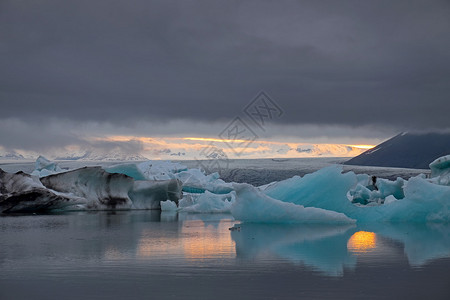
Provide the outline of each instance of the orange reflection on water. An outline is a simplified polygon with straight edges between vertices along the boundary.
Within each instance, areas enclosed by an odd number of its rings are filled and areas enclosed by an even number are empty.
[[[208,225],[199,220],[185,222],[182,227],[179,234],[168,237],[147,237],[144,231],[143,236],[139,241],[137,251],[137,256],[142,258],[161,257],[183,257],[187,259],[203,259],[223,257],[235,257],[235,244],[231,237],[228,228],[231,227],[230,222],[224,221]]]
[[[235,244],[231,237],[228,229],[230,226],[230,222],[219,222],[218,224],[206,226],[204,224],[202,228],[196,227],[184,227],[182,231],[188,238],[183,239],[183,246],[185,258],[190,259],[202,259],[216,257],[231,257],[235,256]]]
[[[376,246],[377,241],[376,234],[372,232],[360,231],[358,231],[352,235],[348,241],[347,245],[347,249],[353,252],[358,253],[364,253],[369,252],[375,249],[377,245]]]

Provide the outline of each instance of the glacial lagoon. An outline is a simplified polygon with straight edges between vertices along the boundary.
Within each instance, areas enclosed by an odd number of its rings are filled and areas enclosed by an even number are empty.
[[[404,299],[448,299],[450,292],[448,271],[450,267],[450,224],[392,224],[336,225],[241,224],[228,214],[194,214],[153,211],[117,211],[113,212],[76,212],[53,214],[11,215],[0,217],[0,299],[9,299],[307,299],[313,297],[324,299],[377,299],[381,298]]]

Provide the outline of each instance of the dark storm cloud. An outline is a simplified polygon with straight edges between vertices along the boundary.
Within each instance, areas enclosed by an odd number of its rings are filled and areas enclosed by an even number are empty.
[[[378,124],[405,127],[448,127],[450,84],[450,2],[446,1],[146,1],[4,1],[0,2],[0,118],[14,117],[35,120],[48,117],[63,118],[80,121],[94,120],[125,124],[138,120],[160,120],[187,119],[205,121],[227,120],[242,112],[243,107],[262,89],[270,93],[286,113],[277,122],[293,124],[338,124],[345,125]]]
[[[53,122],[42,124],[33,123],[33,124],[16,119],[0,120],[0,146],[4,147],[8,150],[19,149],[30,149],[38,151],[43,151],[58,147],[64,147],[68,145],[79,144],[87,144],[84,140],[75,134],[69,131],[69,128],[62,128],[60,125]]]
[[[90,138],[71,130],[74,126],[74,122],[61,122],[58,120],[51,120],[43,124],[39,124],[32,122],[26,122],[15,119],[8,119],[6,120],[0,120],[0,147],[5,149],[8,153],[17,149],[38,151],[39,152],[45,152],[57,149],[62,149],[69,146],[77,145],[80,151],[96,151],[100,153],[108,153],[112,151],[118,151],[124,154],[139,154],[145,148],[141,141],[133,139],[126,141],[118,141],[95,139]]]

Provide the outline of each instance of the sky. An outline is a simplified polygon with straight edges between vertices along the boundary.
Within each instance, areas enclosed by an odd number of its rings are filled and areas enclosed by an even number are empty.
[[[82,154],[88,148],[98,154],[114,151],[151,158],[194,157],[213,144],[231,155],[255,157],[310,155],[357,155],[357,148],[347,145],[375,145],[403,131],[450,131],[450,1],[198,1],[98,0],[94,1],[22,0],[0,0],[0,152],[47,154],[56,157]]]

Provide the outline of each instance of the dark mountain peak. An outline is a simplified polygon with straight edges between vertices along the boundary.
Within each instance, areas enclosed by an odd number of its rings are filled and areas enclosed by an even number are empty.
[[[413,168],[424,169],[428,169],[430,163],[438,157],[450,154],[450,133],[428,132],[430,133],[416,132],[403,132],[399,134],[373,148],[366,151],[360,155],[349,160],[344,164],[353,165],[392,167]]]

